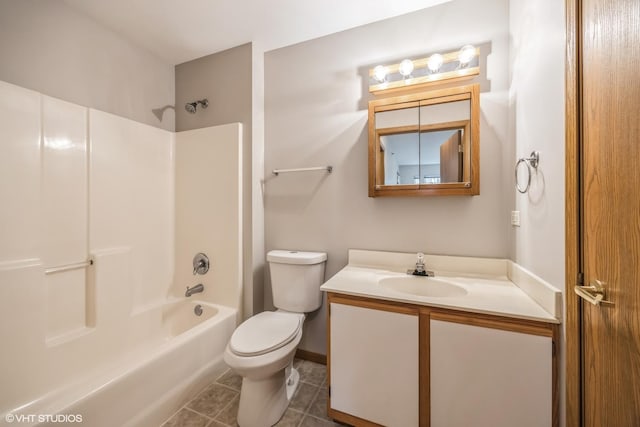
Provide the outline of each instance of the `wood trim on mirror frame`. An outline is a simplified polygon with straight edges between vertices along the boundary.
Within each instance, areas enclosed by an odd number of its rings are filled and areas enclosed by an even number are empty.
[[[369,197],[398,197],[468,195],[478,195],[480,191],[479,156],[480,121],[479,104],[479,84],[469,85],[378,99],[369,101],[368,116],[368,193]],[[470,130],[466,128],[464,133],[470,137],[465,139],[464,161],[470,168],[463,168],[464,182],[451,183],[429,184],[384,185],[375,183],[383,176],[378,171],[379,136],[387,132],[381,129],[376,130],[375,117],[376,112],[388,111],[412,107],[438,104],[463,100],[469,99],[471,108],[469,124]],[[418,131],[434,127],[430,125],[420,126],[418,123],[415,127]],[[442,123],[446,127],[452,123]]]

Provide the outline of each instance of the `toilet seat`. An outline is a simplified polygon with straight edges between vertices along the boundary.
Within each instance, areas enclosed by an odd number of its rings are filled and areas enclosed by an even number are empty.
[[[278,349],[290,343],[297,335],[301,328],[304,316],[298,313],[276,312],[271,312],[267,311],[258,314],[248,319],[239,326],[233,333],[229,343],[229,349],[236,355],[245,357],[262,355]]]

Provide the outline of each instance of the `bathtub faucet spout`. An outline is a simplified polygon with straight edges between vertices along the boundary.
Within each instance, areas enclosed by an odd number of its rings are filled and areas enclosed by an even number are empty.
[[[204,288],[205,287],[201,284],[199,284],[195,286],[190,288],[188,285],[185,293],[185,297],[189,297],[194,294],[203,292]]]

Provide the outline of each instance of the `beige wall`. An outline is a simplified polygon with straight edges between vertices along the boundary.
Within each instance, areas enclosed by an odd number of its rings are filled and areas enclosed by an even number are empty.
[[[507,258],[509,213],[504,184],[511,172],[504,167],[502,158],[505,148],[513,143],[507,139],[508,101],[508,49],[509,17],[508,0],[457,0],[439,6],[269,52],[265,56],[265,221],[266,249],[296,249],[326,251],[328,255],[326,278],[331,277],[347,263],[347,249],[352,248]],[[418,57],[435,51],[460,47],[467,43],[489,46],[490,52],[485,73],[490,85],[484,85],[481,97],[481,194],[475,197],[371,198],[367,197],[367,101],[372,97],[368,94],[366,72],[376,64],[398,62],[406,57]],[[308,317],[301,348],[325,354],[325,307]],[[270,171],[275,168],[295,168],[333,164],[333,174],[314,172],[273,176]],[[266,306],[271,307],[270,284],[265,289]]]
[[[530,191],[526,195],[513,191],[512,209],[520,210],[521,226],[512,228],[509,235],[510,245],[510,258],[562,291],[566,292],[565,279],[564,205],[565,185],[564,117],[565,97],[564,75],[565,33],[564,3],[553,0],[510,0],[511,63],[510,70],[511,77],[509,129],[510,136],[515,142],[508,164],[513,169],[517,158],[526,157],[534,150],[540,151],[540,162],[538,172],[534,174]],[[562,349],[560,353],[561,413],[561,426],[565,426],[565,384],[564,371],[565,355]],[[513,177],[509,183],[513,185]]]
[[[262,297],[262,274],[258,278],[254,286],[254,270],[262,270],[262,265],[259,259],[254,263],[254,250],[262,254],[264,250],[260,235],[263,225],[261,213],[253,213],[254,209],[263,209],[253,202],[253,173],[254,151],[259,156],[259,147],[253,147],[254,111],[252,90],[254,81],[253,58],[255,53],[250,43],[177,65],[175,69],[176,83],[176,131],[182,131],[196,129],[236,122],[242,123],[243,127],[242,157],[243,161],[243,253],[244,311],[246,315],[262,309],[262,301],[255,305],[254,293]],[[185,103],[207,98],[210,104],[207,109],[198,108],[195,114],[188,113],[184,108]],[[254,245],[254,235],[257,240]]]
[[[511,86],[509,132],[516,145],[509,164],[512,169],[518,158],[528,157],[533,150],[540,151],[540,162],[537,173],[533,173],[531,188],[526,195],[514,191],[515,199],[512,206],[521,212],[521,226],[510,229],[510,257],[516,262],[533,272],[559,289],[564,291],[564,160],[564,127],[565,87],[564,82],[565,24],[563,3],[552,0],[511,0]]]
[[[147,51],[135,45],[60,1],[14,0],[0,0],[0,79],[54,97],[114,114],[167,130],[174,130],[173,108],[166,109],[161,120],[151,110],[174,105],[174,68]]]
[[[246,134],[247,126],[251,124],[252,80],[252,45],[248,43],[240,46],[190,61],[175,66],[176,130],[177,132],[235,122],[243,122]],[[207,97],[210,106],[206,109],[200,109],[194,114],[189,113],[184,109],[184,104]]]
[[[251,177],[251,190],[252,229],[251,233],[252,243],[252,252],[251,267],[253,275],[251,284],[247,284],[249,297],[245,299],[245,314],[262,312],[264,308],[265,245],[263,186],[264,164],[264,51],[259,44],[253,43],[253,49],[252,72],[253,76],[252,87],[252,143],[251,158],[252,162]]]

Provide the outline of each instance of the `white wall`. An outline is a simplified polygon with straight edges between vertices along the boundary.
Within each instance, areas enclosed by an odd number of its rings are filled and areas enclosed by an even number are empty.
[[[509,135],[514,144],[504,161],[510,169],[509,189],[512,196],[510,203],[511,209],[520,210],[521,226],[512,228],[509,234],[510,247],[509,256],[514,261],[566,293],[565,278],[565,150],[565,124],[564,120],[565,98],[565,49],[566,43],[564,2],[553,0],[510,0],[510,58]],[[514,190],[513,168],[518,158],[528,157],[533,150],[540,151],[540,162],[537,173],[533,175],[531,188],[527,194],[521,194]],[[561,425],[565,425],[565,356],[563,343],[560,353],[560,395]]]
[[[149,324],[159,325],[159,319],[146,318],[132,326],[131,319],[150,305],[165,300],[173,276],[173,133],[50,97],[0,81],[0,278],[0,340],[3,344],[0,360],[0,413],[41,396],[47,391],[72,383],[116,358],[113,349],[137,347],[153,334]],[[45,269],[86,260],[89,255],[97,261],[93,267],[45,275]]]
[[[131,308],[133,312],[143,310],[146,306],[164,301],[173,279],[174,243],[174,162],[173,158],[174,142],[173,133],[110,114],[92,109],[89,116],[90,137],[89,246],[92,252],[115,248],[126,251],[131,271],[130,283],[121,285],[129,288]]]
[[[0,363],[5,367],[0,371],[2,387],[0,387],[0,412],[18,403],[34,389],[41,390],[46,381],[42,367],[32,364],[28,382],[24,381],[25,365],[28,361],[28,355],[42,353],[45,339],[46,301],[43,272],[41,241],[43,228],[41,224],[41,99],[40,94],[0,82],[0,194],[2,201],[0,212],[0,308],[2,318],[0,322],[0,337],[4,344]]]
[[[42,192],[42,207],[41,218],[43,227],[42,240],[42,260],[45,267],[50,267],[74,263],[88,258],[88,234],[89,230],[88,197],[88,124],[87,109],[76,105],[42,95],[42,123],[43,135],[41,148]],[[84,326],[86,318],[86,290],[84,270],[75,270],[45,276],[45,287],[49,303],[47,313],[47,337],[54,337]]]
[[[509,128],[511,137],[515,143],[515,152],[509,165],[513,169],[518,158],[528,157],[533,150],[540,151],[540,163],[537,173],[533,175],[531,190],[526,194],[520,194],[513,190],[515,208],[521,212],[521,226],[512,229],[510,235],[511,244],[510,253],[512,259],[560,289],[564,290],[564,135],[565,131],[564,120],[565,96],[564,75],[565,31],[564,4],[553,0],[510,0],[511,63],[510,72],[511,83],[509,101],[510,105]],[[511,171],[511,186],[515,183]]]
[[[266,249],[298,249],[328,252],[327,279],[347,264],[347,249],[354,248],[474,256],[507,257],[508,210],[504,190],[505,171],[501,160],[505,146],[512,143],[507,138],[508,102],[508,44],[509,20],[507,0],[476,1],[456,0],[442,5],[269,52],[265,56],[265,219]],[[391,198],[367,198],[367,132],[368,70],[377,64],[398,62],[406,57],[419,57],[439,50],[454,49],[468,43],[489,45],[490,51],[483,79],[489,79],[490,87],[485,84],[481,95],[480,196],[471,197]],[[309,317],[301,348],[325,354],[325,308]],[[275,168],[293,168],[333,164],[333,173],[284,174],[275,178],[270,172]],[[266,308],[271,306],[270,286],[265,286]]]
[[[112,113],[167,130],[174,130],[174,67],[73,8],[58,0],[45,1],[33,0],[0,0],[0,80],[8,82],[81,105]],[[161,115],[159,110],[168,106]]]
[[[234,123],[176,133],[175,181],[176,201],[175,228],[176,232],[175,273],[171,294],[176,297],[184,297],[186,286],[192,287],[200,283],[204,285],[204,292],[193,297],[214,303],[230,306],[242,312],[242,213],[243,163],[242,124]],[[210,259],[210,270],[204,275],[193,275],[192,259],[199,252],[204,252]]]

